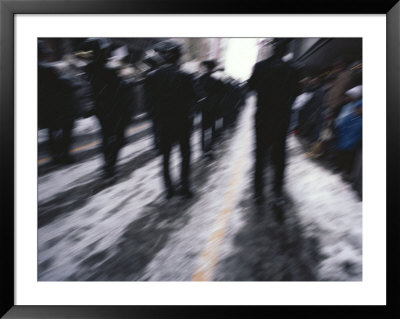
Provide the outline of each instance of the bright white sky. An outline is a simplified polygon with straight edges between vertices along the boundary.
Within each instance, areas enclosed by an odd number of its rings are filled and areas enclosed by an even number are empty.
[[[253,67],[256,62],[258,50],[257,42],[257,38],[236,38],[228,40],[228,45],[226,55],[225,68],[225,72],[233,77],[242,81],[246,80],[250,77]]]

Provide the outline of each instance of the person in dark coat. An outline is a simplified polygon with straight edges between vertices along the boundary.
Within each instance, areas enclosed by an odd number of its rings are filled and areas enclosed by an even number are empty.
[[[175,186],[172,182],[170,174],[170,158],[171,150],[175,143],[179,143],[181,156],[181,175],[180,188],[181,194],[188,198],[192,197],[192,192],[190,188],[190,158],[191,152],[190,141],[193,122],[194,106],[196,99],[196,94],[192,77],[188,74],[180,70],[178,64],[181,54],[180,46],[172,41],[164,41],[156,45],[155,49],[164,59],[165,63],[154,71],[147,75],[145,85],[146,102],[151,106],[158,127],[160,142],[160,147],[163,158],[163,174],[166,191],[166,198],[169,199],[175,194]]]
[[[307,89],[307,93],[311,94],[311,97],[302,107],[299,112],[299,125],[298,129],[301,136],[308,138],[311,143],[315,143],[319,137],[321,123],[323,122],[323,112],[325,91],[320,82],[319,78],[315,77],[309,81],[309,85]]]
[[[148,114],[149,118],[151,118],[152,122],[152,126],[154,141],[154,149],[159,153],[161,152],[160,147],[160,135],[158,121],[158,117],[154,115],[154,110],[153,106],[150,101],[145,101],[146,110]],[[154,73],[157,68],[164,64],[164,61],[161,55],[157,53],[153,50],[150,50],[153,52],[147,54],[143,62],[150,67],[146,72],[146,77]]]
[[[225,102],[223,114],[223,128],[226,129],[231,128],[235,122],[239,100],[237,89],[235,85],[235,83],[233,79],[228,79],[225,84]]]
[[[123,145],[125,140],[125,130],[131,118],[131,101],[129,99],[131,87],[120,78],[118,71],[107,66],[107,61],[109,54],[110,42],[104,38],[88,38],[81,48],[92,51],[92,61],[86,65],[85,69],[88,80],[91,86],[94,102],[94,112],[100,122],[102,135],[102,147],[104,158],[104,173],[106,178],[112,178],[115,174],[115,167],[119,151]]]
[[[39,128],[47,128],[49,137],[49,146],[52,159],[54,164],[71,164],[73,160],[70,154],[70,149],[72,132],[76,111],[76,96],[75,94],[76,88],[72,80],[60,74],[53,64],[48,61],[52,51],[42,40],[38,40],[38,124]]]
[[[257,110],[255,116],[255,160],[254,183],[255,198],[257,203],[262,203],[264,199],[264,169],[265,158],[269,151],[271,151],[271,158],[274,168],[274,185],[275,205],[281,206],[284,202],[282,194],[285,164],[286,150],[286,140],[287,132],[290,120],[291,106],[298,92],[298,73],[296,69],[287,62],[282,61],[282,57],[286,55],[288,39],[279,39],[275,41],[274,53],[273,56],[256,64],[252,74],[248,82],[248,88],[257,92]]]
[[[218,105],[221,99],[220,94],[222,87],[222,83],[218,80],[212,77],[212,73],[217,64],[212,60],[207,60],[200,63],[205,72],[198,78],[199,84],[206,97],[201,102],[200,106],[202,117],[202,123],[201,140],[202,150],[205,156],[212,156],[213,145],[216,138],[216,124]]]

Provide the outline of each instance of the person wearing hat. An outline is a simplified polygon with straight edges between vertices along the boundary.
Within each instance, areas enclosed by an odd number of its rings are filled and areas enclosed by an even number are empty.
[[[341,112],[336,119],[334,124],[335,140],[335,147],[338,169],[342,171],[345,180],[350,180],[351,173],[358,148],[360,148],[362,141],[362,86],[360,85],[349,90],[344,94],[352,101],[348,103],[342,108]]]
[[[100,122],[102,135],[102,149],[104,157],[104,177],[108,179],[115,177],[115,167],[119,151],[123,145],[125,140],[125,129],[128,124],[131,117],[131,106],[128,98],[131,88],[119,77],[117,69],[113,69],[107,66],[111,44],[109,40],[105,38],[89,38],[82,44],[82,49],[88,51],[91,61],[85,66],[86,75],[91,87],[94,100],[95,110],[95,114]]]
[[[180,145],[181,163],[181,167],[180,192],[184,197],[189,198],[193,196],[190,186],[190,159],[191,151],[190,142],[193,119],[193,110],[197,97],[191,75],[180,70],[178,64],[181,54],[181,49],[179,44],[171,41],[163,41],[155,46],[155,51],[159,53],[165,63],[147,75],[144,85],[146,98],[146,103],[151,106],[153,115],[157,124],[160,150],[163,157],[163,174],[166,191],[166,198],[169,199],[175,194],[176,189],[176,185],[172,182],[170,174],[170,156],[172,148],[176,143]]]
[[[47,128],[49,137],[49,145],[53,163],[56,164],[69,164],[73,162],[72,156],[70,154],[70,148],[73,125],[76,113],[76,87],[72,80],[62,75],[49,60],[54,52],[43,40],[38,40],[38,124],[39,128]]]
[[[334,135],[333,131],[334,122],[341,111],[343,106],[350,102],[350,98],[346,95],[346,91],[350,89],[352,84],[352,72],[346,68],[346,61],[341,55],[334,60],[330,76],[332,82],[329,89],[326,94],[325,103],[327,108],[324,115],[324,118],[321,124],[321,133],[319,139],[312,145],[311,149],[307,154],[308,157],[317,158],[325,154],[330,156],[329,151],[332,140]]]
[[[202,125],[201,142],[203,154],[207,157],[212,157],[213,144],[214,144],[216,137],[216,122],[218,109],[218,105],[221,99],[221,92],[223,88],[223,85],[221,81],[213,77],[212,74],[216,66],[216,62],[213,60],[206,60],[201,62],[200,66],[202,67],[203,73],[198,80],[200,88],[205,95],[205,98],[201,101],[200,106],[202,117]]]
[[[286,140],[287,132],[290,120],[291,106],[299,91],[298,84],[298,73],[296,69],[287,62],[282,61],[287,52],[288,39],[275,39],[274,44],[274,52],[272,57],[257,63],[254,67],[253,72],[248,82],[248,88],[257,92],[257,110],[255,116],[255,159],[254,182],[254,192],[256,203],[261,204],[264,200],[264,184],[265,158],[270,150],[271,154],[271,158],[274,168],[274,202],[277,207],[281,207],[284,203],[283,192],[282,193],[284,175],[286,151]]]
[[[335,78],[332,84],[332,87],[329,92],[328,97],[327,103],[331,113],[330,117],[333,121],[340,112],[343,105],[345,105],[348,101],[345,92],[351,88],[352,82],[352,71],[346,68],[346,62],[344,58],[340,56],[334,60],[333,64],[332,73]]]
[[[148,115],[152,121],[152,129],[153,133],[154,147],[155,151],[160,154],[161,150],[160,145],[160,134],[158,122],[158,117],[154,113],[154,109],[152,104],[150,100],[145,99],[145,104]],[[153,73],[161,66],[165,63],[161,55],[156,52],[156,51],[152,49],[146,52],[143,60],[144,64],[150,68],[145,71],[145,78]]]

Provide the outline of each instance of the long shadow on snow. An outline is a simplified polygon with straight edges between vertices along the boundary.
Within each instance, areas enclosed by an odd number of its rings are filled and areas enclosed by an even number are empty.
[[[73,144],[74,146],[70,148],[81,147],[91,142],[98,142],[98,144],[91,148],[74,153],[70,154],[74,159],[75,163],[80,163],[88,160],[99,154],[103,155],[102,154],[101,137],[100,133],[96,133],[91,135],[90,137],[86,137],[80,144]],[[51,160],[38,166],[38,176],[41,176],[63,167],[58,164],[53,164]],[[137,141],[149,135],[151,128],[147,128],[142,131],[126,137],[126,143],[129,144]],[[39,159],[45,157],[49,156],[48,143],[39,144]],[[77,139],[77,137],[74,138]]]
[[[79,185],[59,193],[49,201],[40,204],[38,208],[38,228],[42,227],[50,223],[60,216],[71,212],[85,205],[88,200],[94,195],[113,185],[116,182],[121,182],[128,179],[131,173],[135,170],[144,166],[149,161],[157,156],[156,152],[154,150],[150,150],[143,153],[124,164],[118,165],[115,181],[106,180],[101,177],[101,172],[99,171],[96,178],[86,175],[76,181]],[[84,182],[87,178],[88,182]]]
[[[183,228],[190,220],[190,216],[187,209],[200,198],[207,190],[201,190],[201,185],[205,184],[209,177],[218,170],[222,158],[229,144],[227,140],[223,139],[219,145],[214,160],[214,165],[205,165],[204,159],[200,158],[192,165],[192,179],[194,183],[194,197],[189,200],[184,200],[179,197],[174,197],[168,201],[163,200],[161,195],[154,203],[147,206],[141,217],[127,225],[124,233],[112,250],[106,250],[88,256],[81,262],[78,273],[67,279],[71,281],[79,280],[92,281],[123,281],[146,280],[143,273],[148,263],[153,259],[155,254],[161,250],[166,244],[170,236],[175,232]]]
[[[271,202],[267,201],[261,205],[256,205],[252,197],[251,188],[246,191],[249,196],[240,203],[243,215],[247,222],[236,235],[234,239],[234,253],[222,260],[218,264],[216,281],[317,281],[316,270],[321,258],[318,241],[314,238],[305,236],[305,231],[301,225],[295,205],[289,196],[285,193],[286,204],[282,210],[273,209]]]

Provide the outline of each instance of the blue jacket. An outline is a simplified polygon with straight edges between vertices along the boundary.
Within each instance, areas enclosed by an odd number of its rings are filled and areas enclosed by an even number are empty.
[[[342,150],[354,150],[362,139],[362,116],[357,114],[354,112],[355,108],[349,113],[343,117],[336,123],[337,145],[337,149]]]

